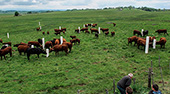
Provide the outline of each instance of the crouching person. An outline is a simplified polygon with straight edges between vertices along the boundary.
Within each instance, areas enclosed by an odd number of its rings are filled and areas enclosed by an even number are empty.
[[[160,90],[159,91],[159,86],[157,84],[153,84],[155,85],[152,85],[152,90],[148,93],[151,94],[162,94]]]

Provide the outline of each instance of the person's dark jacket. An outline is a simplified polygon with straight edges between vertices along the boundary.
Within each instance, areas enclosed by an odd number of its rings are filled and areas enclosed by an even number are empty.
[[[126,89],[126,87],[130,86],[131,82],[131,78],[128,76],[124,76],[117,84],[118,86],[124,89]]]

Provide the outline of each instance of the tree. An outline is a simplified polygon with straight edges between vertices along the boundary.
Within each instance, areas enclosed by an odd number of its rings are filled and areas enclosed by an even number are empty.
[[[14,15],[15,16],[19,16],[19,12],[16,11]]]

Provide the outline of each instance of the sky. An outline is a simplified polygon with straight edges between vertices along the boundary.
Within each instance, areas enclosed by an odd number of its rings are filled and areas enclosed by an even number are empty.
[[[143,7],[149,7],[159,9],[170,9],[170,0],[0,0],[0,10],[41,10],[47,9],[51,10],[72,9],[88,9],[86,8],[93,9],[99,9],[107,7],[116,7],[123,6],[128,6]]]

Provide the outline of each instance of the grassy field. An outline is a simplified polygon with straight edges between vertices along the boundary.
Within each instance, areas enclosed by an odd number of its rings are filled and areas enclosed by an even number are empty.
[[[51,40],[54,38],[60,38],[54,34],[54,29],[60,26],[67,28],[66,34],[61,34],[67,41],[71,41],[70,35],[74,35],[81,40],[80,45],[74,45],[71,53],[65,56],[65,52],[61,52],[56,57],[53,51],[48,58],[43,54],[40,55],[40,58],[37,58],[37,55],[31,55],[30,60],[28,62],[26,55],[19,55],[17,48],[12,46],[13,52],[13,56],[6,55],[8,60],[0,60],[0,93],[21,94],[33,94],[37,93],[44,94],[48,93],[63,94],[76,94],[79,89],[81,94],[105,94],[105,88],[112,94],[113,92],[112,88],[113,86],[113,79],[117,82],[124,76],[131,72],[134,74],[134,78],[136,78],[136,85],[131,84],[135,91],[135,94],[148,94],[150,89],[147,89],[148,73],[146,72],[151,65],[151,59],[153,63],[154,82],[159,85],[161,91],[165,94],[170,94],[170,66],[169,68],[170,60],[170,39],[169,35],[160,34],[160,35],[154,32],[158,29],[166,29],[170,32],[170,11],[150,12],[143,11],[139,10],[125,10],[121,11],[114,9],[106,10],[62,11],[58,12],[24,15],[17,17],[12,16],[14,15],[6,15],[0,14],[0,38],[5,42],[11,41],[13,45],[22,42],[26,43],[29,41],[37,41],[38,38],[45,38],[45,42]],[[137,49],[137,46],[129,45],[127,43],[127,38],[133,36],[133,29],[139,30],[143,29],[145,30],[149,30],[149,36],[155,36],[158,41],[161,37],[165,37],[167,40],[166,47],[161,50],[158,44],[155,49],[150,48],[148,54],[145,54],[143,48]],[[94,34],[86,34],[82,32],[78,34],[74,30],[80,27],[82,28],[84,24],[89,23],[95,23],[99,24],[95,28],[101,27],[102,28],[109,28],[109,32],[114,31],[117,33],[113,38],[110,34],[107,36],[105,36],[102,31],[98,38],[95,38]],[[46,32],[50,30],[50,35],[43,35],[41,31],[36,32],[36,28],[39,27],[38,22],[41,22],[42,30]],[[159,63],[159,55],[163,74],[163,78],[166,83],[164,87],[160,81],[162,81],[160,72]],[[11,37],[8,39],[5,34],[9,32]],[[112,22],[116,23],[116,28],[111,24],[107,23]],[[119,89],[116,89],[117,94]]]

